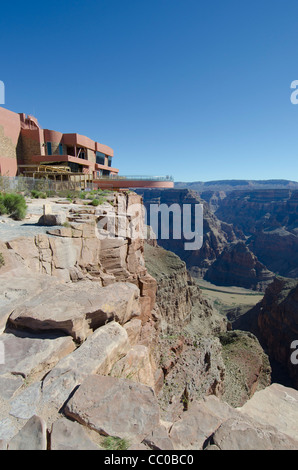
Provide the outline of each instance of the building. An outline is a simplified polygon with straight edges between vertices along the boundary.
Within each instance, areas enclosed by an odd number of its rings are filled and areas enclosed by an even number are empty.
[[[109,146],[96,142],[85,136],[75,133],[62,133],[57,131],[41,128],[35,117],[21,113],[15,113],[0,106],[0,175],[16,176],[21,174],[35,178],[45,178],[60,182],[73,182],[83,189],[90,183],[95,187],[115,189],[134,187],[173,187],[172,179],[158,177],[152,178],[148,177],[128,178],[118,175],[119,170],[113,166],[114,151]]]

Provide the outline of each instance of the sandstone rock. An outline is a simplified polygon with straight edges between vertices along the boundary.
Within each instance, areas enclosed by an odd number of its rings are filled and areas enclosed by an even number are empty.
[[[67,269],[71,268],[75,265],[78,258],[79,254],[80,247],[77,247],[73,242],[71,238],[62,238],[54,237],[49,240],[52,253],[52,262],[53,266],[57,269]]]
[[[144,385],[127,380],[106,376],[93,375],[86,378],[86,379],[66,405],[65,413],[72,418],[104,435],[107,435],[124,438],[132,442],[140,442],[156,427],[159,422],[159,407],[152,389]]]
[[[35,243],[34,238],[26,237],[20,237],[7,242],[7,247],[22,258],[24,265],[34,272],[39,272],[39,251]]]
[[[150,447],[149,447],[142,443],[137,443],[132,445],[126,450],[131,451],[129,450],[138,451],[142,451],[146,450],[147,451],[151,450]]]
[[[46,427],[46,423],[39,416],[33,416],[24,426],[18,433],[18,434],[11,439],[8,444],[8,450],[47,450]]]
[[[22,304],[27,300],[35,296],[37,296],[46,290],[58,285],[56,280],[45,275],[40,275],[26,269],[17,269],[6,273],[0,274],[0,330],[4,328],[8,318],[11,313],[17,306]]]
[[[130,343],[132,346],[138,343],[140,336],[142,325],[142,321],[137,318],[135,318],[123,325],[127,332]]]
[[[260,425],[245,419],[244,417],[240,417],[237,419],[230,419],[224,422],[215,432],[212,438],[213,443],[222,450],[298,450],[298,442],[288,436],[281,433],[276,429]]]
[[[222,355],[225,366],[225,370],[224,391],[222,395],[222,399],[234,407],[240,407],[251,398],[256,391],[264,388],[271,384],[271,369],[269,359],[257,339],[252,333],[234,330],[225,333],[220,336],[220,340],[222,345]]]
[[[143,444],[147,445],[149,447],[153,450],[174,450],[174,447],[172,442],[165,427],[161,425],[159,425],[155,428],[154,428],[152,432],[148,435],[146,437],[143,441]]]
[[[240,412],[250,417],[256,422],[263,425],[273,426],[282,433],[297,441],[298,441],[298,391],[294,389],[283,386],[279,384],[274,384],[260,391],[255,393],[251,399],[239,409]]]
[[[56,365],[61,358],[71,353],[76,347],[71,337],[64,336],[50,335],[45,334],[37,336],[33,334],[18,331],[17,334],[9,333],[3,333],[0,337],[1,342],[4,344],[5,352],[5,364],[0,364],[0,378],[5,374],[10,374],[19,375],[26,379],[37,374],[44,374],[50,369]],[[0,396],[3,394],[0,391]]]
[[[169,189],[165,191],[157,189],[139,189],[135,192],[143,196],[144,204],[149,215],[150,213],[150,204],[166,204],[169,208],[173,204],[179,204],[182,213],[183,204],[191,204],[193,208],[195,204],[203,204],[203,246],[199,249],[189,250],[185,250],[184,243],[188,241],[183,236],[178,240],[173,238],[172,227],[170,229],[169,239],[164,239],[158,238],[157,241],[160,246],[177,254],[182,260],[186,262],[187,268],[195,267],[199,277],[203,277],[206,272],[222,251],[229,243],[238,240],[240,234],[235,233],[232,226],[219,220],[211,211],[208,204],[200,198],[200,197],[195,191],[191,191],[187,189]],[[185,233],[181,222],[181,234]],[[150,219],[147,224],[150,225]]]
[[[162,410],[162,415],[163,419],[174,422],[181,414],[186,409],[191,405],[192,401],[196,401],[198,398],[213,394],[220,397],[224,391],[225,368],[221,353],[222,348],[218,338],[211,337],[197,337],[194,333],[194,337],[188,336],[184,343],[182,352],[178,355],[174,353],[171,347],[176,345],[177,339],[160,338],[161,364],[165,374],[164,385],[158,397]],[[169,365],[169,360],[174,362],[170,366],[170,371],[165,370],[164,365]],[[166,349],[166,345],[170,346],[169,350]]]
[[[18,432],[18,430],[12,417],[8,416],[0,421],[0,439],[5,441],[7,442],[15,436]]]
[[[63,225],[66,221],[66,215],[64,212],[60,212],[56,214],[54,214],[48,213],[44,214],[40,217],[38,221],[38,225],[52,226],[56,226]]]
[[[267,286],[273,281],[275,274],[269,271],[257,258],[249,249],[243,241],[239,241],[231,244],[223,250],[216,260],[208,270],[205,276],[205,279],[217,285],[224,286],[235,286],[235,285],[249,289],[264,291]]]
[[[216,430],[220,425],[224,421],[234,414],[234,410],[226,404],[218,399],[214,396],[211,396],[198,402],[191,403],[188,410],[182,415],[181,419],[175,422],[171,428],[169,436],[176,450],[202,450],[207,440]]]
[[[48,403],[53,403],[56,408],[60,408],[68,398],[71,393],[77,385],[81,384],[86,376],[92,374],[108,374],[114,363],[127,353],[129,346],[128,336],[125,329],[115,322],[111,322],[95,331],[78,349],[63,359],[52,369],[43,382],[43,394],[42,399],[44,406]]]
[[[0,450],[7,450],[7,443],[6,441],[1,439],[0,442]]]
[[[70,450],[100,450],[99,446],[98,446],[91,441],[85,430],[83,426],[76,422],[74,422],[64,418],[61,418],[53,423],[51,433],[51,450],[57,450],[61,451]]]
[[[298,339],[298,279],[289,279],[277,277],[271,285],[267,288],[264,298],[258,305],[254,313],[258,324],[258,334],[262,343],[263,343],[268,351],[268,356],[284,366],[288,372],[289,376],[292,380],[292,384],[296,389],[298,386],[298,366],[292,363],[291,358],[292,353],[291,344]]]
[[[149,350],[146,346],[138,345],[134,345],[129,351],[126,356],[121,359],[114,365],[112,370],[110,374],[114,377],[127,378],[133,381],[138,382],[151,387],[154,389],[155,385],[154,370],[150,356]]]
[[[10,409],[9,414],[14,417],[19,419],[28,420],[38,412],[38,406],[41,396],[41,382],[36,382],[31,385],[27,387],[20,393],[16,397],[11,400],[10,405]]]
[[[123,324],[140,313],[139,301],[139,290],[133,284],[125,283],[119,283],[102,288],[91,282],[84,282],[84,283],[65,285],[58,285],[53,289],[49,289],[25,302],[14,310],[10,316],[9,322],[15,328],[28,328],[31,330],[60,330],[67,334],[71,335],[76,340],[83,340],[94,330],[108,321],[115,320]]]
[[[5,374],[0,375],[0,396],[2,400],[9,400],[15,393],[23,384],[24,383],[24,379],[20,376],[16,376],[9,373]]]

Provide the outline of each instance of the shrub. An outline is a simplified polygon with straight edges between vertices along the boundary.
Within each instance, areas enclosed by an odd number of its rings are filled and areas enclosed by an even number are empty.
[[[4,206],[5,212],[1,212],[9,214],[12,218],[13,218],[17,220],[21,220],[25,218],[27,210],[26,202],[24,197],[21,195],[13,193],[8,193],[10,194],[6,194],[0,198],[0,212],[1,210],[1,206]]]
[[[91,203],[91,205],[96,206],[97,206],[102,203],[97,199],[93,199]]]
[[[108,450],[127,450],[130,445],[130,444],[126,439],[122,439],[118,437],[110,436],[106,436],[104,439],[102,444],[105,449]]]
[[[31,192],[31,196],[34,198],[38,199],[39,198],[43,198],[43,199],[47,198],[47,193],[45,192],[40,191],[36,190],[32,190]]]
[[[5,262],[2,252],[0,252],[0,268],[4,266],[5,264]]]
[[[3,215],[7,213],[7,210],[4,204],[4,197],[0,192],[0,215]]]

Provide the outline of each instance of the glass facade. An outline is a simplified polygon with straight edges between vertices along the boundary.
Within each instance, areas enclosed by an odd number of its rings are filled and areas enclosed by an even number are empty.
[[[105,154],[104,154],[100,152],[96,151],[96,163],[98,164],[105,165]]]

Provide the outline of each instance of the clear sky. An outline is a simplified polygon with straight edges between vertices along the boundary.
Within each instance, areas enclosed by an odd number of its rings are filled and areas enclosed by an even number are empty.
[[[1,2],[0,17],[1,51],[0,78],[5,84],[5,107],[11,110],[36,115],[42,127],[67,132],[77,132],[112,147],[115,153],[114,164],[123,175],[172,175],[176,181],[204,181],[222,179],[298,179],[298,106],[291,103],[291,82],[298,79],[298,0],[33,0],[29,1]]]

